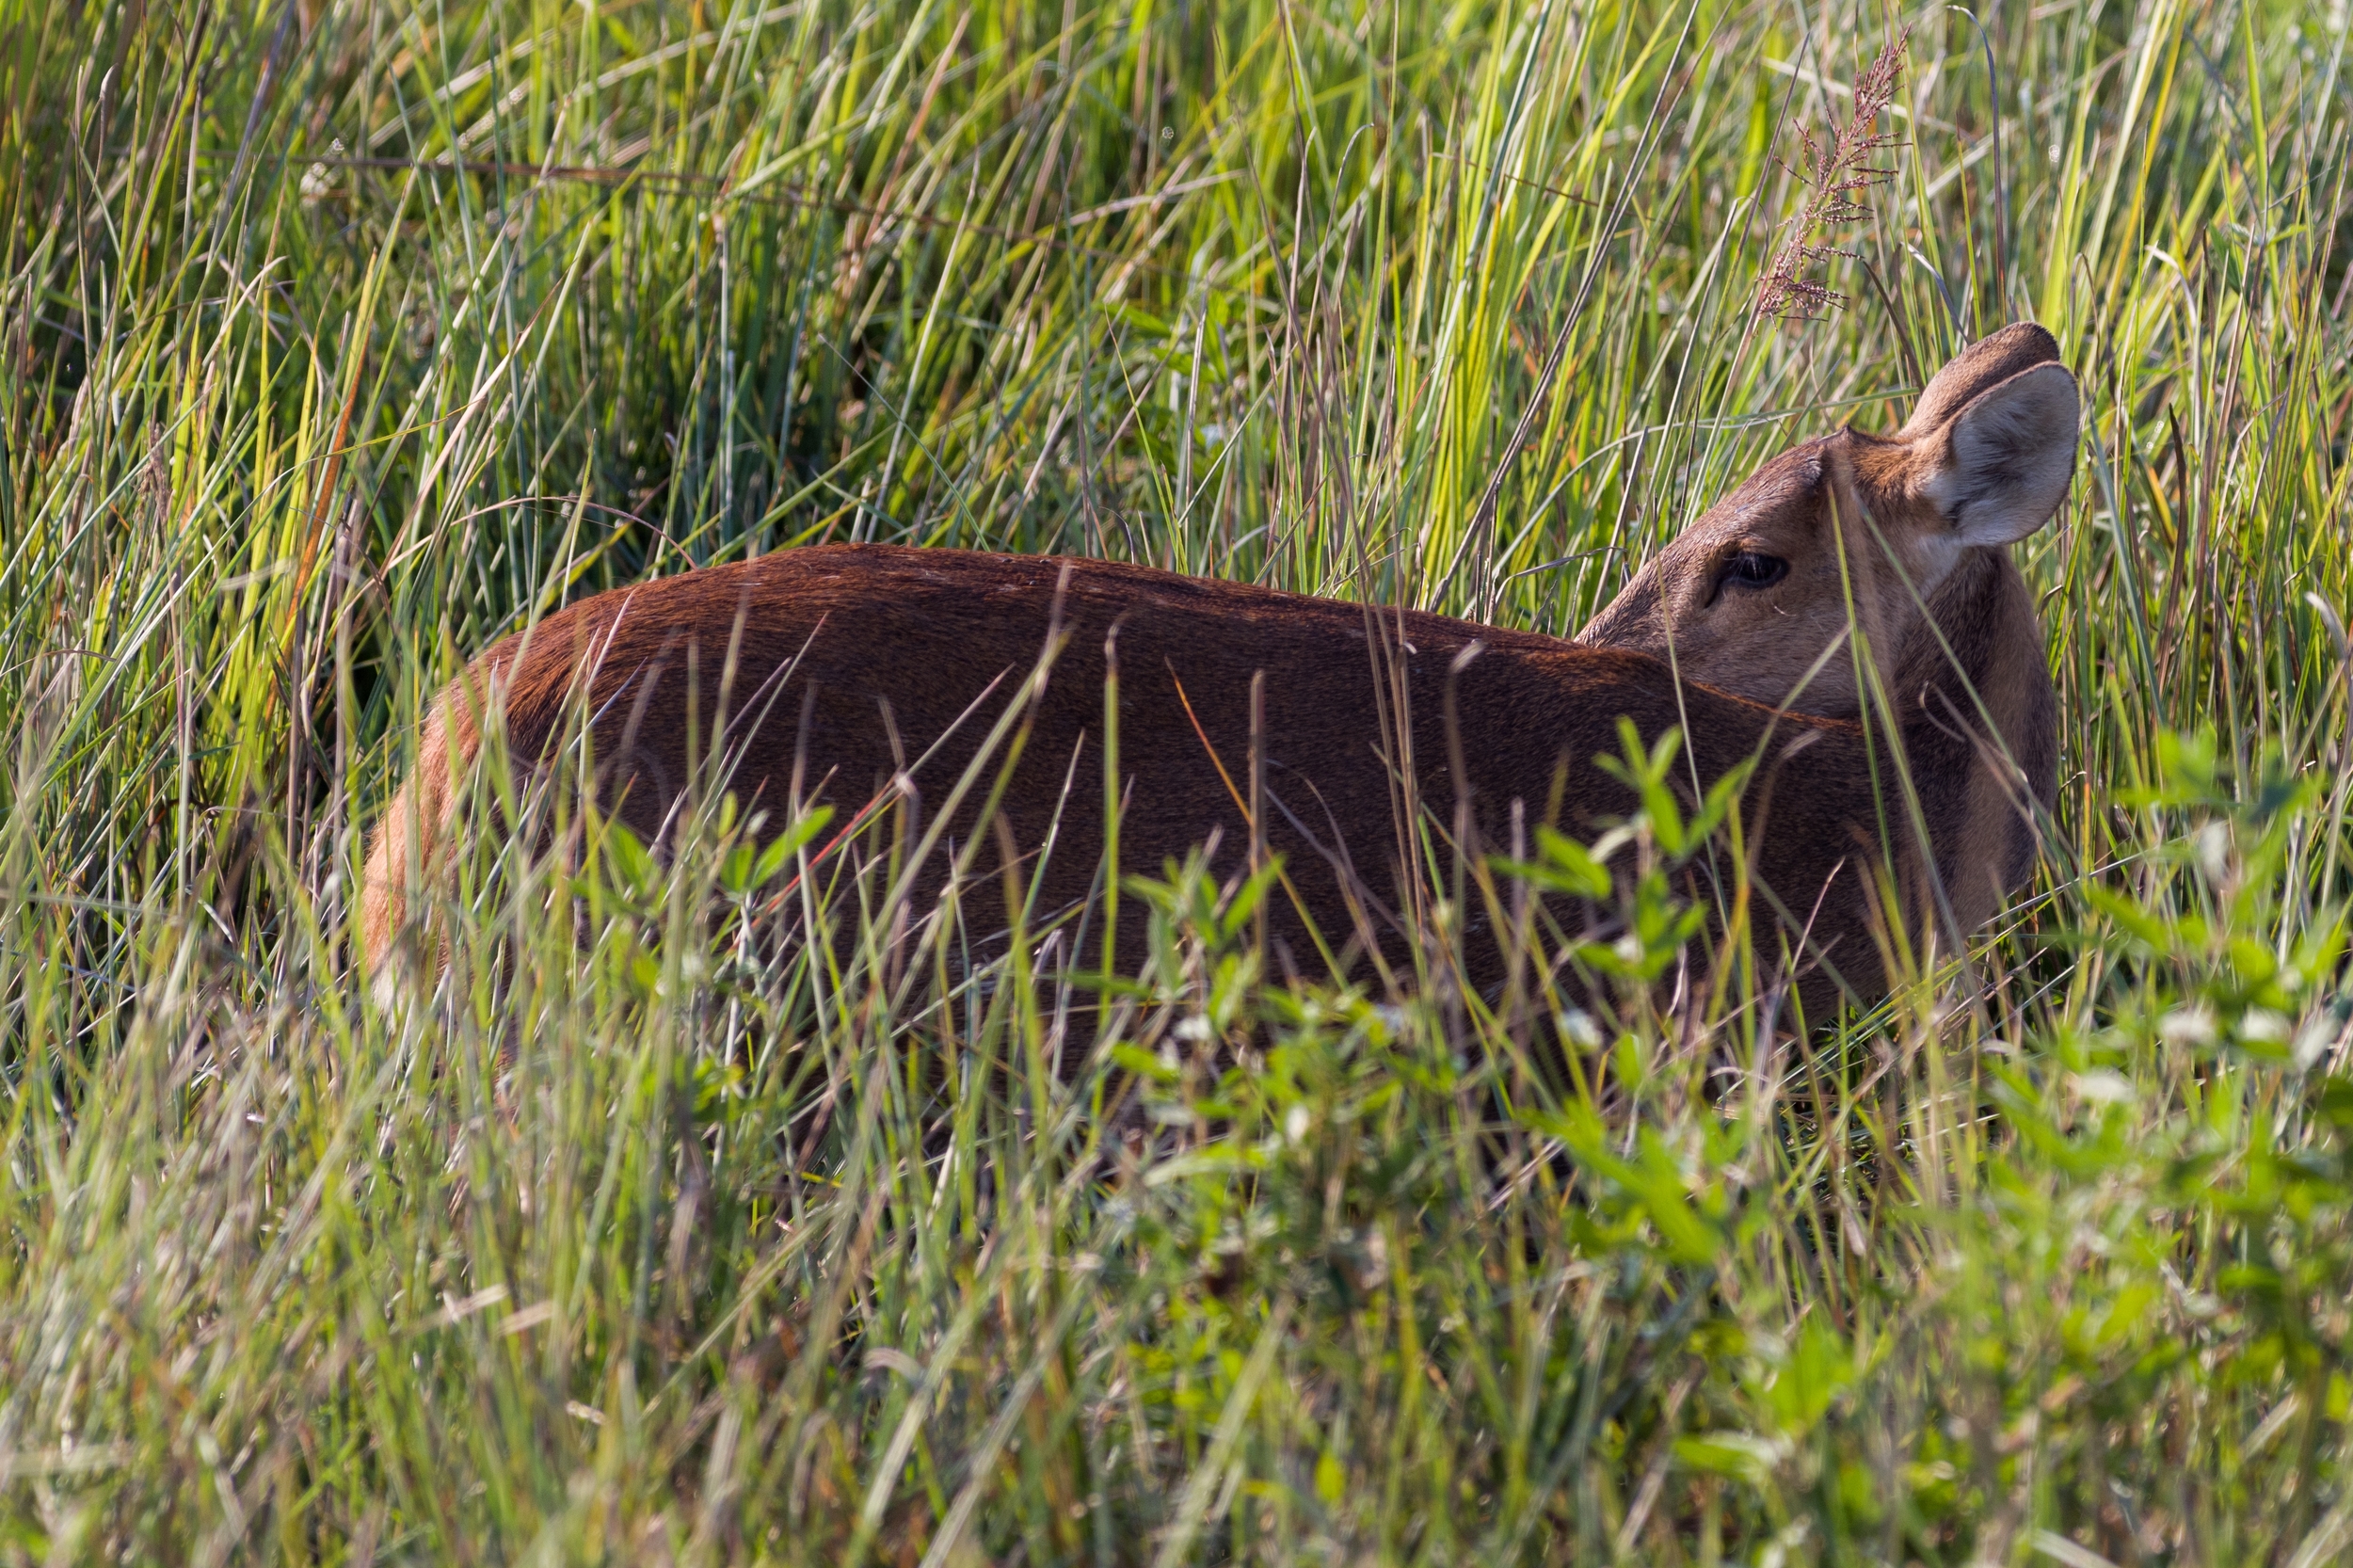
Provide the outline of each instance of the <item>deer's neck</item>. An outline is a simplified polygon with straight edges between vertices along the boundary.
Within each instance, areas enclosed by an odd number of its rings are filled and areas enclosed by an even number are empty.
[[[1983,926],[2031,874],[2038,842],[2037,811],[2047,813],[2057,795],[2057,708],[2041,629],[2030,591],[2005,549],[1969,550],[1929,601],[1929,622],[1913,632],[1898,662],[1895,696],[1905,728],[1905,747],[1932,840],[1937,867],[1955,922],[1964,933]]]

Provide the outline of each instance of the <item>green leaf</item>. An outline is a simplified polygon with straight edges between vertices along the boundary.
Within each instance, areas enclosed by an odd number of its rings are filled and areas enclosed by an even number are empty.
[[[1248,878],[1237,891],[1218,925],[1216,934],[1221,939],[1230,941],[1253,916],[1282,872],[1283,857],[1275,855],[1257,872]]]
[[[2086,882],[2082,889],[2087,902],[2105,914],[2138,943],[2157,952],[2175,952],[2175,935],[2166,921],[2152,912],[2098,884]]]
[[[781,872],[786,864],[832,820],[834,809],[831,806],[818,806],[810,808],[791,824],[762,849],[750,882],[751,887],[764,886]]]
[[[1673,1450],[1678,1462],[1690,1469],[1740,1480],[1753,1486],[1764,1487],[1786,1451],[1786,1445],[1748,1432],[1717,1432],[1676,1439]]]
[[[651,900],[657,893],[660,880],[657,867],[642,840],[625,824],[616,821],[606,824],[602,849],[617,888],[628,895],[642,900]]]
[[[1690,824],[1689,838],[1694,845],[1703,843],[1722,826],[1746,786],[1754,767],[1754,759],[1747,759],[1720,777],[1709,788],[1699,816]]]
[[[1336,1506],[1340,1501],[1345,1490],[1345,1473],[1337,1456],[1327,1449],[1321,1456],[1315,1468],[1314,1484],[1318,1497],[1328,1506]]]
[[[1624,758],[1597,757],[1597,764],[1637,792],[1641,819],[1647,823],[1654,839],[1669,856],[1679,860],[1686,855],[1690,840],[1679,806],[1666,781],[1682,742],[1681,728],[1670,727],[1646,753],[1631,717],[1621,716],[1618,727]]]

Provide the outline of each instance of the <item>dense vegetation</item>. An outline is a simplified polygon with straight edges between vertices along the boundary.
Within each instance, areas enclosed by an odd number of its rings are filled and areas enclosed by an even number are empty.
[[[2344,974],[2348,733],[2348,19],[2344,0],[1989,0],[1982,9],[1474,0],[1449,4],[656,0],[0,0],[0,1560],[1547,1561],[2329,1563],[2353,1553],[2353,997]],[[936,908],[892,904],[889,820],[821,862],[811,822],[787,870],[717,819],[661,863],[616,836],[568,871],[481,845],[460,882],[447,978],[384,1007],[355,972],[352,885],[364,830],[410,756],[419,706],[472,648],[596,587],[827,537],[1093,552],[1566,632],[1761,455],[1843,419],[1883,428],[1961,342],[2029,315],[2055,330],[2089,397],[2074,497],[2019,557],[2041,596],[2062,704],[2063,789],[2036,888],[1965,960],[1933,959],[1882,1009],[1801,1041],[1764,1029],[1744,984],[1662,1010],[1640,977],[1673,973],[1683,922],[1655,906],[1622,950],[1624,1017],[1566,1016],[1540,991],[1494,1006],[1448,984],[1466,909],[1523,873],[1433,859],[1416,974],[1270,977],[1250,939],[1249,890],[1152,866],[1153,952],[1107,1008],[1066,923],[981,965],[949,961],[1024,914],[992,866]],[[1910,27],[1904,70],[1849,213],[1833,150],[1859,70]],[[1664,803],[1626,840],[1657,901],[1689,841]]]

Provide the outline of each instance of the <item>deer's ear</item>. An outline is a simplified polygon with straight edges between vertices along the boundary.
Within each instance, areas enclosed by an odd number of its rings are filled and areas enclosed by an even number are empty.
[[[1933,376],[1922,391],[1913,413],[1900,433],[1900,439],[1914,440],[1945,426],[1970,401],[2007,379],[2040,363],[2061,360],[2057,343],[2044,328],[2030,322],[2013,323],[1966,346]]]
[[[2078,435],[2079,399],[2074,377],[2061,364],[2046,362],[2011,376],[1968,401],[1940,434],[1929,439],[1924,458],[1930,471],[1919,487],[1966,546],[2001,546],[2022,539],[2039,530],[2065,499],[2073,470]]]

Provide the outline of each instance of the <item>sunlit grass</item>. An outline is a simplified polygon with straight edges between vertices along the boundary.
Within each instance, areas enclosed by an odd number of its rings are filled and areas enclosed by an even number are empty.
[[[2059,4],[1990,11],[1562,6],[409,3],[211,8],[0,4],[0,1555],[13,1560],[1557,1561],[2333,1562],[2353,1549],[2346,802],[2347,92],[2344,7]],[[2089,399],[2075,496],[2019,556],[2040,596],[2062,706],[2062,795],[2038,883],[1977,951],[1810,1043],[1761,1036],[1737,994],[1690,1039],[1632,995],[1623,1033],[1445,984],[1481,867],[1435,876],[1418,984],[1267,975],[1237,889],[1144,866],[1155,937],[1108,1007],[1091,976],[1102,924],[1033,930],[986,852],[940,905],[890,904],[896,821],[759,877],[719,810],[660,866],[589,822],[569,869],[476,844],[440,917],[450,961],[387,1012],[354,973],[352,878],[429,696],[494,637],[595,588],[828,537],[1102,554],[1568,633],[1669,535],[1776,447],[1845,420],[1882,429],[1962,340],[2027,315],[2056,331]],[[1756,288],[1803,197],[1784,162],[1841,117],[1854,72],[1909,24],[1885,184],[1817,274],[1845,307],[1813,323],[1760,319]]]

